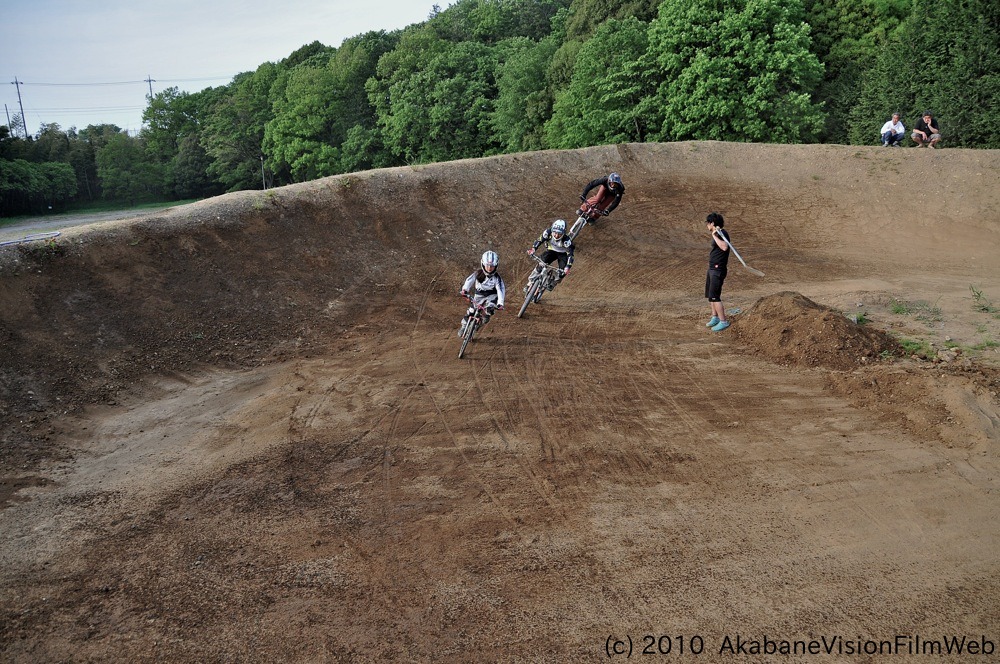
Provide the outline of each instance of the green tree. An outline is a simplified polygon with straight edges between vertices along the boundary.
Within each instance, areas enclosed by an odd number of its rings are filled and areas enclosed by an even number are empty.
[[[61,207],[75,196],[77,192],[77,181],[76,174],[70,164],[61,162],[45,162],[39,165],[44,182],[42,195],[49,209]]]
[[[24,159],[16,159],[12,160],[0,159],[0,212],[0,216],[10,216],[32,212],[32,200],[38,200],[44,189],[44,178],[38,166]]]
[[[207,114],[202,131],[202,143],[211,161],[207,169],[210,176],[229,191],[262,188],[262,167],[264,128],[272,116],[272,91],[283,68],[272,63],[264,63],[253,72],[237,75]]]
[[[343,146],[350,134],[356,140],[360,135],[371,134],[376,125],[376,114],[365,91],[365,82],[376,73],[378,60],[397,43],[398,37],[384,32],[371,32],[347,40],[337,49],[329,52],[326,62],[314,58],[290,71],[285,78],[282,94],[273,103],[274,116],[265,127],[264,147],[273,169],[288,171],[294,180],[302,181],[350,170],[367,159],[344,153]],[[354,126],[360,127],[360,131],[350,132]],[[369,149],[376,144],[366,140]]]
[[[305,181],[336,173],[340,162],[340,153],[333,128],[337,121],[337,107],[329,102],[336,94],[334,73],[329,68],[300,65],[287,74],[288,78],[283,97],[274,103],[274,118],[265,126],[264,147],[271,161],[278,168],[287,167],[295,181]]]
[[[439,38],[451,42],[473,41],[490,45],[515,37],[525,37],[537,41],[550,34],[550,21],[559,9],[569,7],[569,0],[459,0],[443,11],[434,11],[425,26]]]
[[[70,142],[66,133],[62,131],[59,125],[55,123],[43,124],[33,142],[32,161],[39,162],[61,162],[67,160],[70,149]]]
[[[869,145],[877,140],[877,130],[888,114],[897,109],[902,112],[905,125],[911,130],[923,109],[931,109],[940,123],[946,146],[1000,148],[1000,121],[995,112],[1000,96],[1000,6],[987,0],[965,0],[961,2],[916,6],[896,34],[892,35],[873,67],[865,74],[862,95],[851,112],[850,129],[851,142]]]
[[[378,122],[386,149],[397,159],[410,163],[437,161],[484,155],[496,150],[490,120],[496,95],[495,71],[498,65],[495,52],[488,46],[474,42],[449,43],[424,30],[415,30],[404,34],[399,46],[379,60],[376,77],[370,79],[367,86],[369,99],[378,113]]]
[[[823,66],[810,50],[809,26],[802,21],[803,10],[799,0],[673,0],[662,4],[657,18],[650,26],[650,49],[661,81],[657,97],[664,121],[652,138],[663,140],[693,139],[792,143],[814,140],[822,126],[824,116],[820,105],[811,98],[822,76]]]
[[[570,15],[566,24],[566,33],[570,39],[584,41],[594,34],[601,24],[610,19],[618,19],[635,18],[645,23],[649,22],[656,17],[658,8],[663,0],[573,0],[570,9]]]
[[[79,195],[89,201],[96,200],[100,196],[97,177],[95,152],[91,144],[81,138],[78,134],[70,144],[70,151],[67,158],[74,171],[77,181],[77,190]]]
[[[102,197],[102,190],[97,172],[96,153],[101,148],[114,136],[123,132],[118,126],[109,124],[89,125],[76,133],[75,139],[71,141],[69,160],[77,175],[78,189],[78,196],[84,197],[90,201],[96,200]]]
[[[58,162],[47,162],[33,163],[23,159],[8,160],[0,158],[0,216],[29,213],[43,213],[62,206],[76,194],[76,176],[70,164]]]
[[[152,97],[143,113],[145,127],[142,131],[148,153],[162,163],[168,163],[174,158],[184,137],[196,133],[198,129],[198,106],[194,96],[186,92],[180,92],[177,87],[170,87]]]
[[[220,187],[209,175],[208,170],[210,160],[197,135],[192,134],[184,137],[181,142],[177,153],[171,162],[170,169],[171,175],[169,179],[172,188],[169,194],[176,199],[203,198],[221,193]]]
[[[560,45],[555,38],[547,38],[536,43],[526,38],[517,38],[504,42],[509,52],[504,62],[499,65],[497,76],[497,96],[492,122],[495,142],[508,152],[544,149],[544,124],[551,115],[554,102],[552,88],[547,75],[553,57]]]
[[[817,89],[816,97],[824,102],[827,115],[824,128],[819,137],[822,142],[844,143],[848,141],[849,117],[861,93],[864,75],[875,63],[881,49],[891,35],[895,33],[910,11],[912,0],[805,0],[804,4],[808,21],[812,30],[813,51],[825,66],[824,77]],[[894,105],[888,104],[877,117],[889,114]]]
[[[141,139],[131,137],[124,133],[114,135],[96,154],[97,167],[105,198],[121,201],[130,206],[135,204],[140,199],[153,197],[158,194],[161,177],[160,169],[156,163],[147,159]]]
[[[579,52],[569,87],[557,96],[551,118],[545,127],[547,146],[557,148],[572,148],[599,144],[642,140],[643,132],[639,115],[646,107],[643,100],[655,93],[653,65],[643,58],[648,49],[647,25],[634,17],[622,20],[611,19],[603,23],[591,39],[584,43]]]

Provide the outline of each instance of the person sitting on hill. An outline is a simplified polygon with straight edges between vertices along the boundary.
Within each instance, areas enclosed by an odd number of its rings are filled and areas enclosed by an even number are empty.
[[[881,129],[880,134],[883,147],[899,147],[905,135],[905,129],[903,124],[900,120],[900,113],[893,113],[889,121],[885,122]]]
[[[911,135],[911,139],[916,143],[918,148],[924,145],[932,149],[935,149],[935,144],[941,140],[941,133],[937,122],[930,111],[926,110],[922,115],[921,119],[917,121],[914,131]]]
[[[607,176],[596,179],[587,184],[580,197],[581,201],[587,203],[592,209],[597,211],[602,216],[608,216],[620,203],[625,190],[621,177],[618,173],[612,172]],[[592,197],[588,198],[588,194],[594,189],[598,190]],[[579,217],[584,211],[582,207],[575,212]],[[592,224],[596,218],[589,220]]]

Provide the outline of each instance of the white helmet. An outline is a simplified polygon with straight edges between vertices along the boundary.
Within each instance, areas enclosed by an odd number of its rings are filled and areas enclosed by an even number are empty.
[[[566,224],[565,220],[559,219],[555,220],[551,227],[551,231],[553,234],[557,234],[561,235],[565,234],[566,228]]]
[[[493,251],[487,251],[482,254],[481,263],[484,272],[491,275],[496,269],[499,262],[499,258],[497,253]]]

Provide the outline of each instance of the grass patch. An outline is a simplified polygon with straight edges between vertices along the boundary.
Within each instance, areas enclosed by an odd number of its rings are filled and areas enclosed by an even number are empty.
[[[970,285],[970,290],[973,300],[973,306],[976,311],[993,314],[997,314],[1000,310],[997,308],[987,299],[982,290],[973,285]]]
[[[928,360],[932,359],[936,357],[936,353],[932,346],[926,341],[903,338],[898,340],[906,355],[911,356],[916,356]]]
[[[76,205],[53,214],[23,215],[4,218],[0,218],[0,227],[31,221],[46,220],[57,220],[63,217],[85,214],[109,212],[129,212],[134,211],[138,213],[152,209],[164,209],[196,202],[203,199],[188,199],[177,201],[171,201],[149,202],[128,206],[119,203],[100,201],[84,204]]]
[[[51,238],[45,241],[26,246],[18,247],[23,255],[37,263],[46,263],[65,255],[65,247],[57,242],[55,238]]]
[[[889,305],[889,309],[893,314],[907,316],[914,315],[917,320],[928,322],[940,322],[943,318],[943,313],[939,306],[922,300],[914,301],[908,301],[893,298]]]
[[[890,310],[893,314],[902,315],[908,315],[913,312],[909,303],[904,301],[893,299],[890,304]]]
[[[914,303],[915,312],[917,311],[916,319],[929,322],[939,322],[943,320],[943,313],[940,307],[923,301]]]

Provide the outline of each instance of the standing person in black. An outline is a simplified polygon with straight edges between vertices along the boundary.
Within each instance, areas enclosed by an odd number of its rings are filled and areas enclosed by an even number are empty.
[[[917,121],[914,130],[911,135],[911,139],[920,147],[926,144],[927,147],[934,149],[936,143],[940,141],[941,135],[937,121],[933,116],[930,110],[923,112],[921,119]]]
[[[712,316],[707,325],[713,332],[719,332],[728,328],[730,324],[726,317],[724,306],[721,300],[722,286],[727,274],[727,270],[729,255],[729,234],[723,229],[724,221],[722,214],[714,212],[707,215],[706,224],[712,239],[708,270],[706,280],[705,295],[710,304]]]

